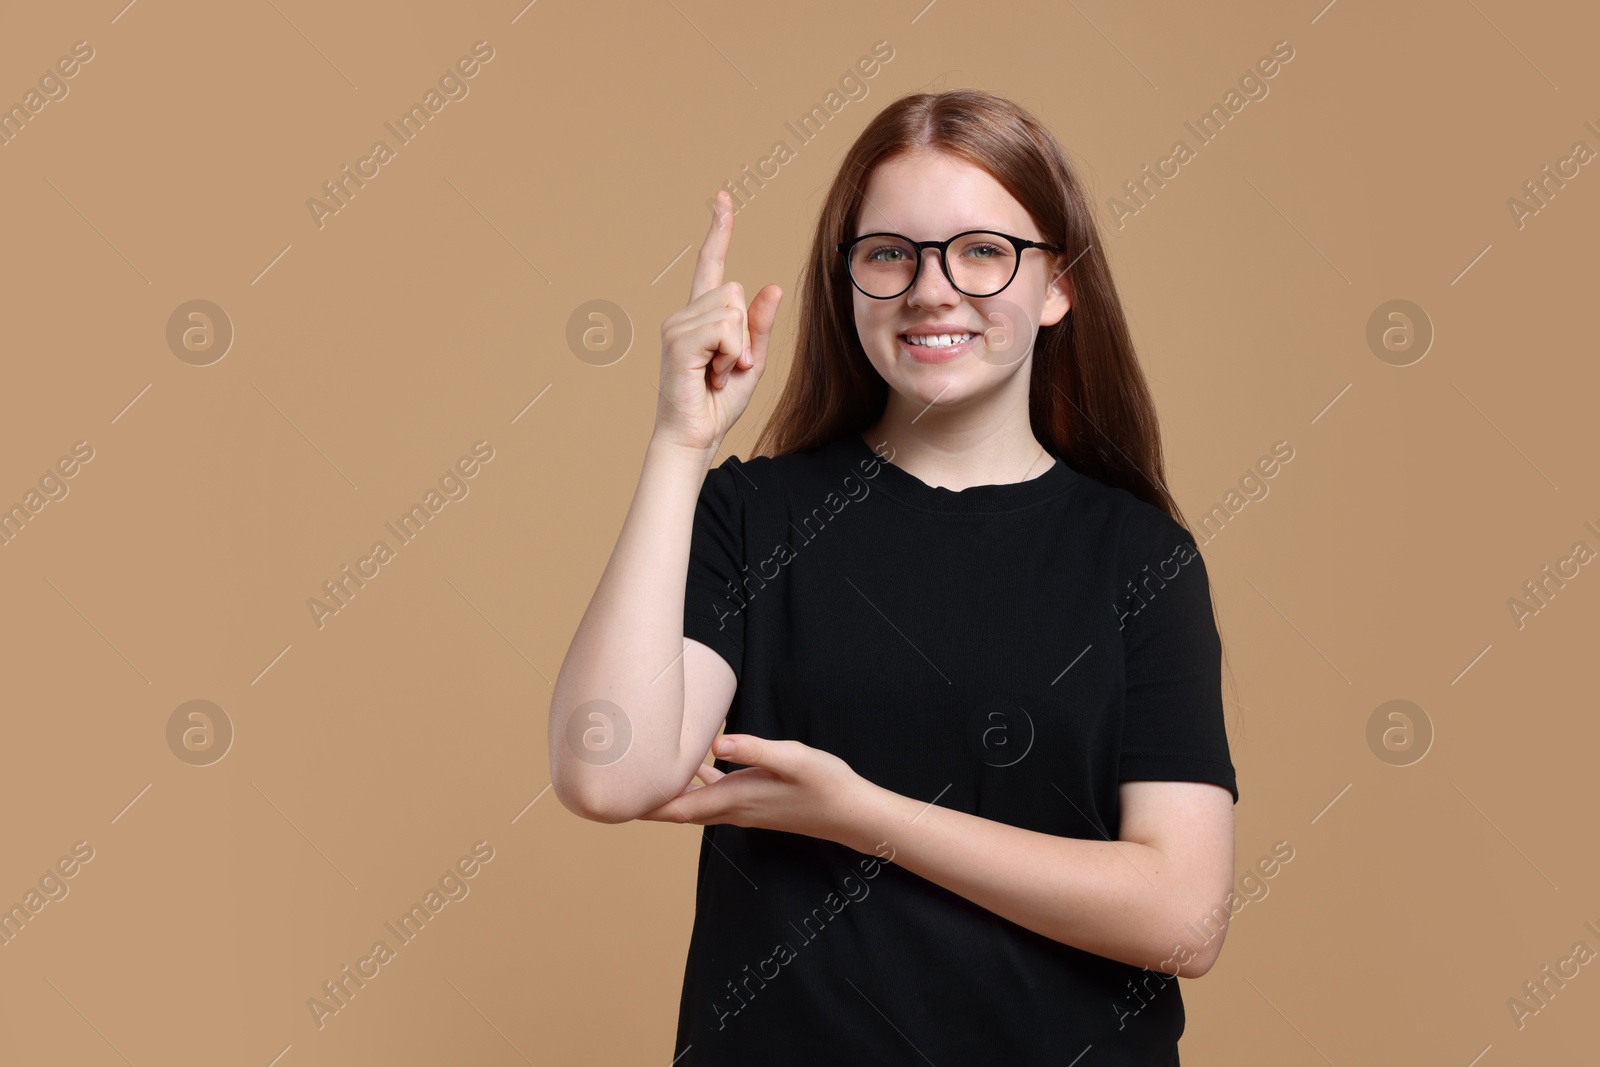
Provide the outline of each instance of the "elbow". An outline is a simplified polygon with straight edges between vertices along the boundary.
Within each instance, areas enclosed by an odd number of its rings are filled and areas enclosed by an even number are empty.
[[[1208,910],[1197,927],[1189,912],[1174,918],[1174,933],[1166,944],[1172,947],[1172,951],[1160,968],[1167,973],[1175,973],[1177,977],[1191,979],[1203,977],[1212,969],[1220,955],[1231,916],[1229,909],[1226,904]]]
[[[576,805],[563,803],[568,809],[580,817],[589,821],[605,824],[616,824],[631,821],[638,816],[603,805]]]
[[[1180,978],[1193,979],[1202,977],[1209,972],[1219,955],[1219,951],[1210,951],[1191,958],[1188,962],[1179,966],[1177,973]]]
[[[575,815],[589,821],[611,824],[633,821],[655,809],[686,786],[691,778],[690,771],[661,773],[659,766],[663,760],[649,758],[653,755],[635,744],[626,759],[616,758],[608,762],[593,762],[565,748],[560,735],[552,728],[550,740],[550,768],[552,788],[562,806]],[[661,778],[679,782],[666,791],[657,781]]]
[[[1177,971],[1179,977],[1193,979],[1202,977],[1210,971],[1219,957],[1226,934],[1226,926],[1214,932],[1207,940],[1197,946],[1191,944],[1189,950],[1185,953]]]
[[[640,813],[629,810],[630,806],[619,803],[616,797],[585,787],[583,783],[568,780],[557,768],[553,768],[552,788],[559,802],[571,813],[585,820],[609,824],[626,822],[636,818]]]
[[[606,767],[573,760],[570,753],[563,753],[560,746],[564,736],[563,723],[556,713],[562,681],[559,675],[556,683],[557,695],[552,697],[549,714],[549,730],[547,738],[549,749],[548,769],[551,776],[551,788],[560,804],[571,813],[585,820],[603,823],[620,823],[635,818],[637,813],[626,812],[618,801],[615,789],[606,789],[598,779]]]
[[[614,779],[608,782],[596,781],[592,772],[608,768],[583,768],[583,773],[564,772],[559,765],[552,765],[552,788],[562,806],[575,815],[589,821],[614,824],[636,820],[660,804],[637,794],[629,783]]]
[[[1198,949],[1193,948],[1191,943],[1177,941],[1170,951],[1158,950],[1157,955],[1165,953],[1158,963],[1143,963],[1144,969],[1156,971],[1168,978],[1197,979],[1208,973],[1216,961],[1219,951],[1209,944]]]
[[[560,781],[559,776],[552,781],[552,789],[561,805],[572,814],[589,821],[605,822],[604,813],[592,803],[590,799],[577,792],[571,785],[564,787],[556,783]]]

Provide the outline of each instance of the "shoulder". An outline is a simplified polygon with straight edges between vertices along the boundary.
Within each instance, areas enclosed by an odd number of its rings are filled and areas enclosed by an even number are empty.
[[[1076,493],[1078,507],[1094,517],[1095,523],[1115,547],[1119,563],[1128,570],[1137,570],[1148,562],[1169,558],[1176,554],[1188,556],[1199,555],[1199,546],[1190,531],[1159,507],[1139,498],[1127,489],[1111,486],[1083,474]]]
[[[776,505],[796,493],[809,497],[830,490],[846,491],[855,469],[850,457],[835,441],[807,451],[770,456],[753,456],[744,458],[731,454],[709,470],[708,481],[717,481],[722,492],[736,493],[745,507],[751,509]]]

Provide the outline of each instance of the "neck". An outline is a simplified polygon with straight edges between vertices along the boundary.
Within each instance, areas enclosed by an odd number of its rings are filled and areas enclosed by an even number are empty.
[[[884,415],[860,434],[872,448],[889,461],[928,484],[958,491],[973,486],[1022,482],[1040,476],[1051,468],[1055,462],[1032,432],[1026,418],[974,423],[945,419],[897,417],[892,401]]]

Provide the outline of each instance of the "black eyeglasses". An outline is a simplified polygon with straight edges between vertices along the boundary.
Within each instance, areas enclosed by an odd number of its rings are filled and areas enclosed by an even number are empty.
[[[852,282],[859,291],[874,299],[893,299],[912,289],[919,277],[925,249],[939,250],[941,268],[953,287],[966,296],[978,298],[996,295],[1011,283],[1019,269],[1022,252],[1032,247],[1059,253],[1059,246],[992,231],[966,231],[943,241],[914,241],[893,232],[868,233],[837,245],[839,252],[845,256]],[[953,247],[956,254],[952,265],[950,252]]]

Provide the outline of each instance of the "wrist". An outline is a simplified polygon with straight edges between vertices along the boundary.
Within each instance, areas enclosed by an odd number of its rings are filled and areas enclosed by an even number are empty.
[[[888,791],[853,772],[849,784],[842,792],[838,801],[836,841],[858,852],[873,855],[882,837],[882,815]]]
[[[684,442],[654,433],[647,446],[647,455],[659,456],[672,463],[685,463],[699,466],[702,471],[710,469],[721,446],[721,438],[702,444]]]

